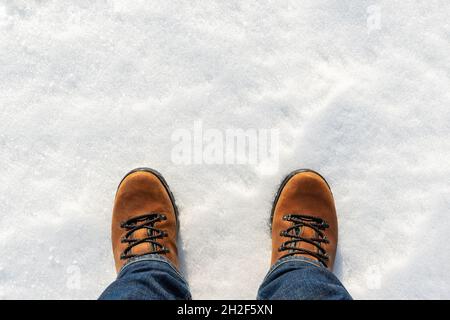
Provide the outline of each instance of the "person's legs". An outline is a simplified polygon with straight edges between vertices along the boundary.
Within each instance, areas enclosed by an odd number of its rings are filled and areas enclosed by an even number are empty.
[[[156,255],[146,255],[138,258],[128,263],[119,273],[117,278],[102,294],[99,299],[102,300],[180,300],[187,300],[191,299],[188,285],[179,272],[173,267],[169,261],[162,256]]]
[[[179,265],[177,247],[178,215],[173,196],[166,182],[160,174],[154,170],[146,168],[140,168],[132,171],[126,175],[119,185],[115,198],[112,221],[112,243],[116,269],[118,277],[105,291],[99,299],[190,299],[188,285],[178,271]]]
[[[333,273],[316,262],[310,259],[301,257],[288,257],[278,261],[271,269],[259,289],[257,299],[266,300],[347,300],[352,300],[351,296]]]
[[[332,272],[337,248],[338,232],[337,217],[332,193],[328,184],[322,176],[312,170],[299,170],[290,174],[283,182],[278,191],[273,205],[271,226],[272,230],[272,265],[258,292],[258,299],[286,299],[295,300],[332,299],[351,299],[350,295]]]

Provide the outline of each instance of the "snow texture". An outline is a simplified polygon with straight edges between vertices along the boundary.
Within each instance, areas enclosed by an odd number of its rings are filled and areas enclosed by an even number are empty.
[[[329,181],[335,195],[340,224],[340,241],[335,272],[356,299],[450,298],[449,252],[450,165],[450,4],[448,0],[393,1],[308,0],[244,1],[120,1],[4,0],[0,2],[0,252],[0,298],[95,299],[115,277],[110,240],[111,208],[117,184],[128,170],[141,166],[154,167],[164,174],[174,192],[180,210],[183,271],[189,281],[194,299],[236,298],[253,299],[269,267],[270,243],[268,220],[272,200],[282,178],[293,169],[308,167],[321,172]],[[172,134],[178,128],[191,130],[197,120],[206,128],[225,130],[229,128],[272,128],[280,130],[280,170],[264,175],[251,165],[177,165],[171,160]]]

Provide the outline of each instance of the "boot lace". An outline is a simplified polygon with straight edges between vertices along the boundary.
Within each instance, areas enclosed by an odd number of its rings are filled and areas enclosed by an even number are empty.
[[[149,213],[140,216],[134,217],[126,221],[121,223],[121,227],[127,231],[121,240],[121,243],[127,243],[129,244],[121,254],[120,259],[127,259],[148,254],[165,254],[171,251],[156,240],[169,236],[167,233],[155,227],[156,223],[166,220],[167,218],[164,214],[156,213]],[[140,254],[132,254],[130,253],[133,247],[140,245],[143,243],[147,243],[151,244],[151,249],[147,252]],[[147,237],[140,239],[133,239],[133,233],[142,229],[148,229]]]
[[[278,250],[279,252],[286,251],[288,252],[280,258],[282,258],[299,254],[309,255],[318,259],[326,268],[329,257],[325,249],[320,245],[323,243],[328,244],[330,242],[322,231],[330,227],[323,219],[307,215],[291,214],[283,216],[283,220],[292,222],[293,225],[280,233],[280,236],[288,238],[290,240],[285,241]],[[302,227],[312,228],[316,233],[316,237],[312,238],[306,238],[301,236],[301,229]],[[314,246],[319,250],[316,252],[301,248],[297,248],[296,246],[298,242],[305,242]]]

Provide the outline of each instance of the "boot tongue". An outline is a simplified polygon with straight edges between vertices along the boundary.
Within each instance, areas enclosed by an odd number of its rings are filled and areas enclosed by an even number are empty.
[[[295,235],[299,235],[303,238],[310,239],[318,238],[315,230],[309,227],[304,226],[299,228],[295,229]],[[295,244],[296,248],[299,248],[314,252],[318,251],[317,247],[307,242],[304,241],[300,241]],[[314,260],[318,260],[318,259],[310,255],[304,254],[298,254]]]
[[[152,243],[145,242],[135,246],[130,250],[130,254],[135,255],[140,255],[145,254],[151,251],[152,247]],[[140,240],[148,237],[149,234],[147,229],[143,228],[145,229],[141,229],[137,230],[131,235],[133,239]]]

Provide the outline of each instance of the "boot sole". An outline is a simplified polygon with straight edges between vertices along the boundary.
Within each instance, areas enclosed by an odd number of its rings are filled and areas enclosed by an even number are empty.
[[[326,184],[331,193],[332,193],[329,183],[327,181],[322,175],[315,171],[310,169],[300,169],[292,172],[286,176],[279,187],[274,199],[271,212],[270,221],[270,230],[272,233],[272,228],[274,212],[281,193],[285,186],[291,178],[300,173],[308,172],[313,173],[319,176]]]
[[[174,209],[177,227],[177,233],[178,235],[179,227],[179,221],[178,216],[179,214],[175,199],[168,185],[168,184],[164,178],[161,173],[154,169],[146,167],[141,167],[132,170],[125,175],[120,182],[117,188],[116,194],[123,181],[130,175],[137,172],[147,172],[152,174],[156,176],[160,181],[162,183],[168,194]]]

